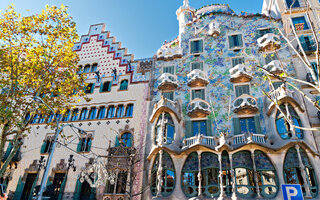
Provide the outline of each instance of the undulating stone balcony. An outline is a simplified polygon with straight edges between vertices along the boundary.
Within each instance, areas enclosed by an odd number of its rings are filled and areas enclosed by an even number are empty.
[[[171,47],[164,46],[160,48],[157,52],[157,59],[160,60],[170,60],[178,58],[181,58],[183,53],[182,47],[181,49],[179,46]]]
[[[247,67],[246,65],[242,64],[238,64],[229,70],[231,76],[230,81],[230,82],[237,83],[244,82],[248,82],[252,80],[252,74],[248,72]]]
[[[161,99],[154,105],[153,110],[151,116],[151,120],[156,116],[158,116],[161,112],[165,111],[170,110],[175,114],[178,120],[180,120],[181,107],[180,106],[178,103],[178,102],[170,100],[162,96],[161,95]]]
[[[209,25],[208,35],[215,37],[219,36],[221,31],[219,27],[219,24],[214,22],[211,22]]]
[[[165,73],[163,74],[158,78],[159,84],[158,89],[161,90],[171,90],[175,89],[178,85],[177,78],[177,76],[169,73]]]
[[[253,97],[247,94],[242,94],[242,95],[238,97],[233,101],[232,106],[232,110],[234,113],[241,114],[253,114],[257,113],[258,109],[258,107],[257,100]]]
[[[211,112],[209,103],[204,100],[197,98],[190,102],[187,107],[187,114],[192,118],[196,118],[205,117],[209,115],[210,113]]]
[[[188,80],[188,86],[191,87],[203,87],[207,85],[208,85],[209,82],[207,77],[205,73],[202,70],[198,69],[194,69],[194,70],[190,72],[187,76]]]
[[[216,141],[218,140],[217,137],[211,136],[197,135],[195,136],[183,139],[183,148],[188,148],[197,145],[203,145],[211,147],[215,147],[216,146],[218,142]]]
[[[270,73],[279,74],[283,72],[283,68],[281,66],[281,62],[278,60],[274,60],[272,61],[268,64],[263,66],[264,69],[268,71],[269,72],[265,72],[268,74]]]
[[[276,50],[280,48],[280,37],[276,35],[273,33],[268,33],[257,39],[258,46],[260,51],[272,51]]]
[[[103,196],[103,200],[123,200],[127,199],[127,195],[125,194],[104,194]]]
[[[265,135],[261,134],[247,133],[245,134],[243,134],[232,136],[232,145],[239,145],[243,144],[250,143],[267,144],[266,143]]]
[[[291,91],[286,88],[284,84],[282,85],[273,91],[270,92],[270,97],[274,100],[279,100],[287,97],[294,98],[293,95],[293,91]]]

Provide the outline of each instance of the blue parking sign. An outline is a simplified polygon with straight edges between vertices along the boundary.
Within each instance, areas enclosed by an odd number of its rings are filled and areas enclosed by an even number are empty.
[[[303,195],[301,185],[297,184],[282,184],[282,188],[284,200],[303,200]]]

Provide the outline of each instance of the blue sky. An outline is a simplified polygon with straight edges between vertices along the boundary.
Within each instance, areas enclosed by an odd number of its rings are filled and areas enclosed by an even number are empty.
[[[46,4],[51,5],[59,5],[63,4],[69,7],[69,13],[74,19],[77,24],[77,28],[79,35],[87,34],[90,25],[98,23],[106,23],[106,30],[110,31],[112,36],[116,37],[118,41],[122,43],[122,47],[128,48],[128,53],[134,54],[134,58],[139,58],[152,57],[160,47],[164,40],[170,41],[178,36],[178,22],[175,12],[183,2],[183,0],[93,0],[89,1],[77,0],[0,0],[0,9],[3,10],[12,3],[15,5],[17,11],[25,15],[32,13],[38,13],[44,8]],[[263,0],[189,0],[192,7],[196,9],[206,5],[217,3],[229,4],[232,9],[237,13],[244,11],[252,13],[260,13],[261,11]]]

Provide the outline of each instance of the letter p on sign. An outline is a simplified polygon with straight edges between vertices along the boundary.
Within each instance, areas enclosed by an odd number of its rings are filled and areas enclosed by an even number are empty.
[[[301,185],[295,184],[283,184],[282,187],[283,194],[284,200],[303,200],[303,195],[301,187]]]

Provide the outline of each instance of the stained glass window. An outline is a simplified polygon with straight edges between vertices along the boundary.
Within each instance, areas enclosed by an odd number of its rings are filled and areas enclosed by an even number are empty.
[[[278,133],[282,139],[288,139],[292,137],[292,134],[290,130],[290,125],[286,120],[282,113],[278,110],[277,112],[276,119],[276,126]],[[301,123],[300,118],[291,105],[288,105],[288,110],[291,116],[292,121],[293,119],[293,124],[297,126],[302,126]],[[303,137],[303,130],[296,128],[295,127],[296,136],[300,139],[304,138]],[[281,111],[285,114],[287,114],[287,110],[285,106],[283,105],[280,106]]]
[[[199,163],[198,156],[196,152],[193,152],[188,156],[182,170],[182,189],[184,193],[187,197],[194,197],[198,195],[198,190],[197,190],[199,183],[197,175],[198,175],[199,169]]]
[[[220,191],[219,174],[219,163],[218,156],[212,153],[204,152],[206,153],[202,153],[201,158],[201,165],[202,183],[201,185],[203,189],[203,194],[207,197],[211,197],[211,198],[219,196]]]
[[[167,144],[171,144],[173,142],[175,135],[175,128],[173,120],[169,113],[165,113],[164,116],[164,121],[165,125],[163,131],[163,133],[160,133],[161,129],[161,123],[163,115],[162,114],[160,115],[156,124],[155,133],[155,144],[159,143],[158,142],[159,136],[159,134],[163,134],[163,138],[164,140],[163,142]]]

